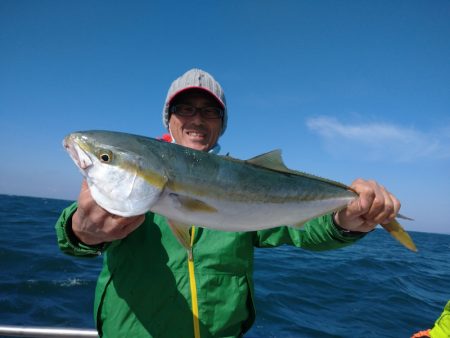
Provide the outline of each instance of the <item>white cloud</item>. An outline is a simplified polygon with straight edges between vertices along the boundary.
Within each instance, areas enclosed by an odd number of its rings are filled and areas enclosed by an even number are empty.
[[[337,147],[342,151],[347,151],[358,152],[365,155],[367,159],[374,160],[383,160],[412,161],[426,158],[431,159],[445,159],[450,158],[450,135],[443,129],[440,131],[424,132],[411,128],[384,123],[362,123],[358,124],[344,123],[332,117],[321,116],[307,119],[307,124],[308,128],[322,137],[326,147],[331,151],[336,151]]]

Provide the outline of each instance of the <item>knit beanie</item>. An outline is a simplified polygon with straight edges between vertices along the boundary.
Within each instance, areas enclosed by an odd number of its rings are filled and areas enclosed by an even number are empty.
[[[227,124],[227,110],[226,101],[223,89],[217,81],[208,73],[200,69],[195,68],[188,71],[174,81],[172,83],[168,91],[164,106],[162,119],[164,127],[168,130],[169,116],[169,107],[175,96],[186,90],[193,89],[200,89],[205,91],[214,97],[222,107],[224,111],[221,134],[222,136],[225,131]]]

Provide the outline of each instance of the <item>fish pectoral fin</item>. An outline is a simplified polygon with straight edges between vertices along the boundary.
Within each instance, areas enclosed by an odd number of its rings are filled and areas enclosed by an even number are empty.
[[[170,197],[175,203],[177,207],[182,208],[188,211],[193,212],[197,212],[214,213],[219,211],[214,207],[200,200],[191,197],[179,195],[179,194],[172,193],[171,192]]]
[[[390,235],[400,242],[403,245],[410,250],[416,252],[418,251],[412,239],[409,235],[398,222],[397,220],[394,220],[387,224],[382,224],[381,226],[390,233]]]
[[[180,244],[188,251],[189,257],[190,259],[192,256],[192,248],[190,235],[189,230],[191,228],[189,225],[179,222],[168,219],[168,223],[171,230],[174,235]]]

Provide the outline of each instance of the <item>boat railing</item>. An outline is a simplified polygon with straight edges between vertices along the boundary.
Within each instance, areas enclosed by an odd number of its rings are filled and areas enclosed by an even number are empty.
[[[37,338],[35,337],[56,338],[82,338],[87,337],[91,338],[98,337],[98,333],[96,330],[88,329],[66,328],[39,327],[16,326],[12,326],[0,325],[0,337],[30,337]]]

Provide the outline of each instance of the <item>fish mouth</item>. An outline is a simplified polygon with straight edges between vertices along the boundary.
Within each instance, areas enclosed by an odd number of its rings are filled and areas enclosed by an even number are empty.
[[[66,150],[69,154],[72,159],[80,169],[85,170],[94,164],[93,163],[89,155],[79,144],[75,135],[70,135],[63,139],[63,145]]]

